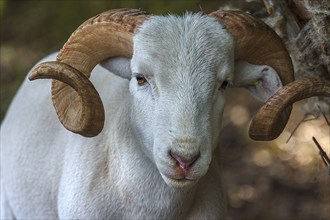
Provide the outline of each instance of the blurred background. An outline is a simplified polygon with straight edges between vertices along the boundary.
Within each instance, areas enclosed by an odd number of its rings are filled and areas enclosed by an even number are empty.
[[[255,142],[248,138],[248,126],[253,115],[261,105],[256,101],[244,89],[231,89],[224,115],[223,124],[224,129],[221,135],[223,152],[224,170],[224,181],[228,191],[229,219],[330,219],[329,187],[321,178],[329,179],[329,175],[321,174],[329,172],[318,155],[318,150],[312,139],[313,135],[329,156],[330,140],[330,129],[323,114],[318,114],[318,118],[300,123],[305,117],[304,102],[296,103],[290,120],[285,130],[280,137],[273,141],[267,142]],[[155,14],[165,14],[172,13],[181,14],[187,11],[203,11],[207,13],[222,8],[236,8],[252,13],[263,19],[267,16],[266,1],[250,0],[220,0],[216,1],[200,0],[171,0],[161,1],[125,0],[121,1],[111,0],[106,1],[98,0],[0,0],[1,36],[0,58],[1,76],[0,99],[1,108],[0,121],[4,118],[7,109],[12,99],[28,72],[38,60],[50,53],[57,51],[61,48],[72,32],[85,20],[101,12],[115,8],[140,8]],[[301,124],[292,135],[295,127]],[[312,114],[308,119],[316,118]],[[291,135],[290,141],[286,143]]]

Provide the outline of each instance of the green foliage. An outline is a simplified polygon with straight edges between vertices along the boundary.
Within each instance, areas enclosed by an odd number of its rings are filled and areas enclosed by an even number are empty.
[[[4,0],[0,0],[0,18],[3,16],[6,5],[6,2],[8,1]]]

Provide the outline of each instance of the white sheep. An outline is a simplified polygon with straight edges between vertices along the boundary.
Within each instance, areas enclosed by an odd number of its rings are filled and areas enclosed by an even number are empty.
[[[248,88],[255,97],[265,101],[285,84],[293,80],[291,61],[279,38],[261,22],[244,13],[217,11],[209,15],[189,14],[182,16],[151,16],[142,11],[125,9],[109,11],[87,21],[75,31],[56,59],[56,53],[47,57],[41,61],[55,61],[40,64],[32,70],[30,78],[53,78],[52,95],[50,91],[50,81],[40,80],[33,82],[25,80],[12,103],[1,127],[1,219],[185,219],[224,219],[226,211],[226,197],[221,177],[221,145],[218,141],[222,114],[225,104],[226,86],[230,84]],[[236,19],[243,25],[238,32],[230,24]],[[66,131],[61,123],[68,129],[76,133]],[[102,66],[94,66],[102,61]],[[51,97],[56,111],[52,106]],[[56,118],[56,112],[61,122]]]

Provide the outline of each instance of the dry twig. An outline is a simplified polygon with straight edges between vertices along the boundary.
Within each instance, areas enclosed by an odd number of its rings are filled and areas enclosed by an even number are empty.
[[[326,153],[322,148],[320,144],[318,142],[315,137],[312,137],[312,139],[319,150],[319,155],[320,153],[321,158],[324,163],[326,167],[329,166],[330,166],[330,160]]]

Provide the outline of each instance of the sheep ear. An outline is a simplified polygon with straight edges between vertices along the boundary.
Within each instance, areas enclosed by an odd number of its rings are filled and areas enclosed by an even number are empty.
[[[125,57],[115,57],[103,61],[99,64],[103,67],[113,73],[123,78],[130,79],[131,79],[131,76],[130,59]]]
[[[236,61],[235,64],[234,80],[233,82],[234,86],[247,88],[253,96],[258,100],[264,102],[266,101],[275,93],[282,87],[282,83],[276,71],[272,67],[264,65],[254,65],[244,61]]]

